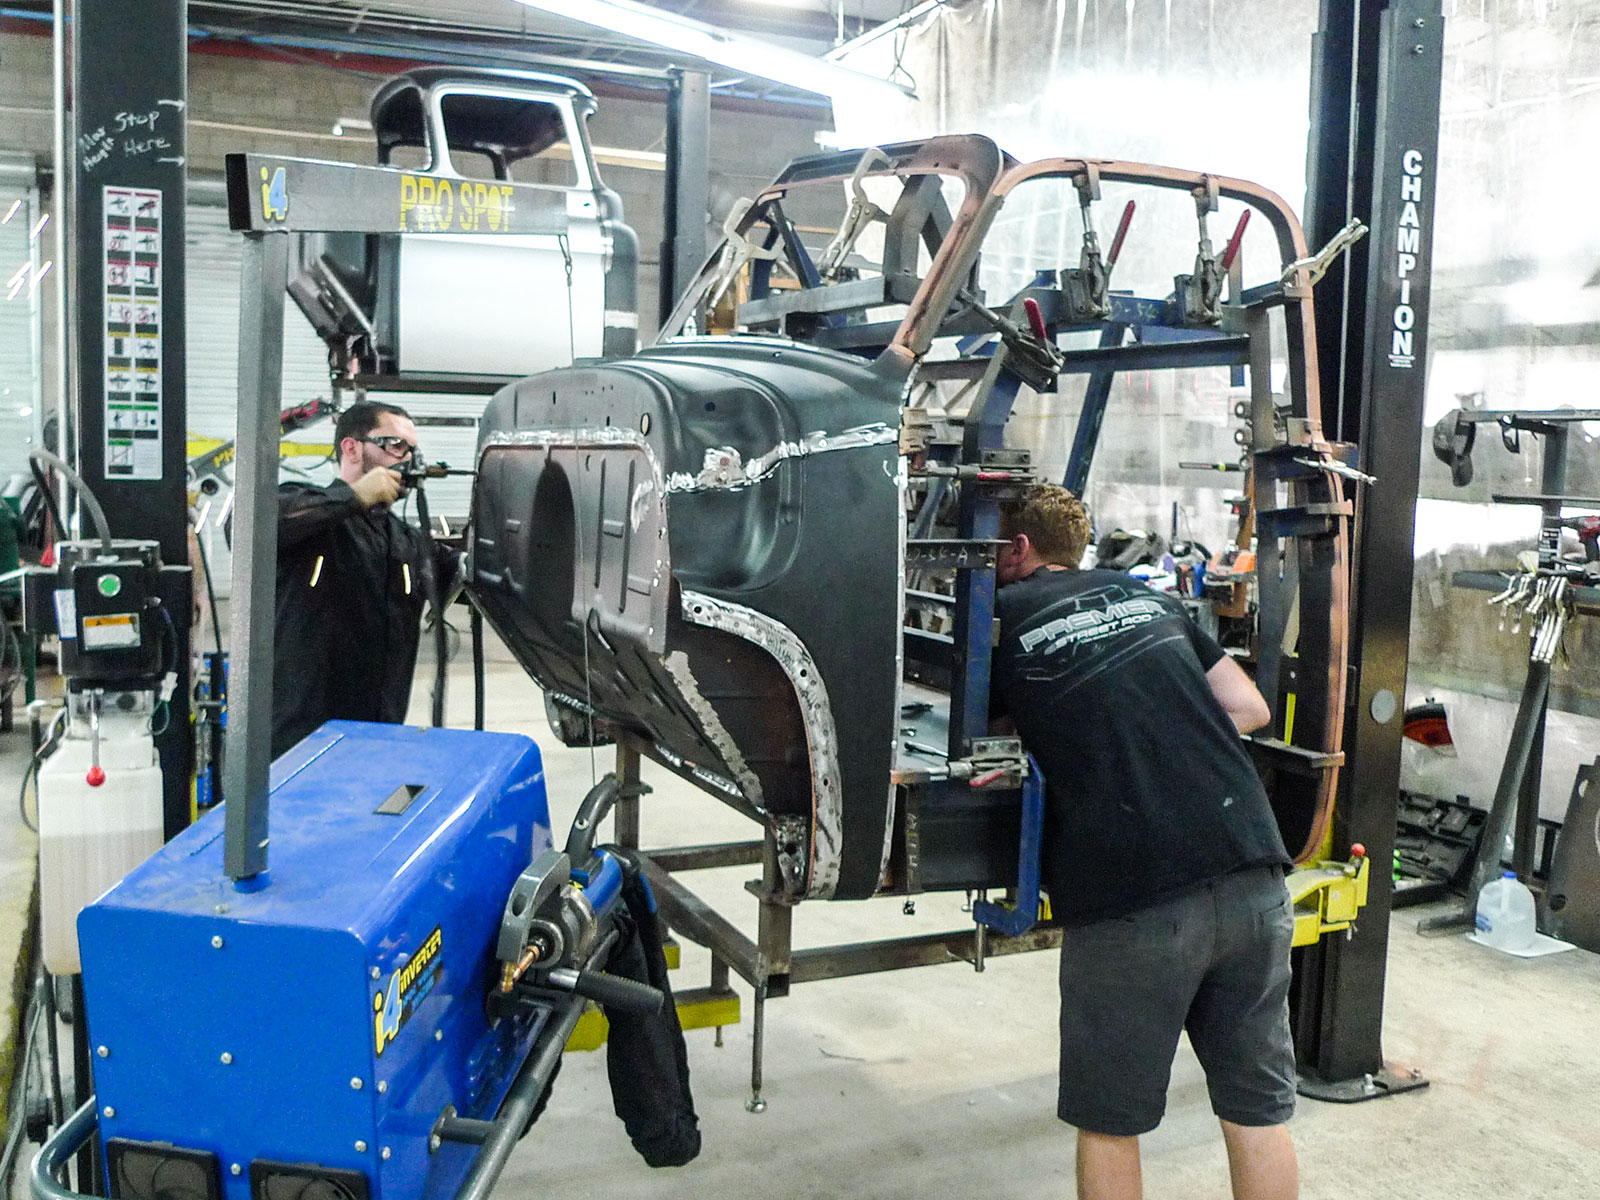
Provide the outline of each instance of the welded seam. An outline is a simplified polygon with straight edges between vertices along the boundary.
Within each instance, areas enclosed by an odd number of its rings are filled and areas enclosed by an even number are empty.
[[[692,672],[687,655],[682,651],[672,651],[663,660],[665,667],[691,711],[698,720],[707,739],[734,775],[733,787],[719,777],[694,764],[684,763],[685,768],[697,778],[708,776],[719,783],[719,790],[739,792],[763,817],[767,816],[761,784],[709,701],[705,699]]]
[[[681,593],[683,620],[740,636],[767,651],[784,670],[798,699],[809,754],[812,783],[812,832],[805,896],[830,899],[838,885],[842,848],[842,798],[836,730],[830,701],[823,678],[807,648],[794,632],[773,618],[744,606],[686,590]]]
[[[666,492],[674,493],[741,489],[752,485],[771,475],[783,461],[819,454],[866,447],[898,441],[899,431],[882,422],[855,427],[833,434],[817,430],[797,440],[781,442],[763,454],[746,462],[737,448],[727,446],[708,448],[704,453],[702,468],[699,473],[675,472],[666,477]]]

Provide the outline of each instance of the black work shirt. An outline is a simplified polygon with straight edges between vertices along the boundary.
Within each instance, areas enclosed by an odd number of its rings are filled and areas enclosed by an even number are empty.
[[[325,488],[298,482],[279,485],[272,755],[277,757],[329,719],[400,723],[407,712],[420,634],[420,619],[433,582],[445,588],[453,577],[455,553],[440,546],[431,558],[422,532],[388,511],[363,509],[346,482],[337,479]]]
[[[1116,571],[1043,569],[1000,590],[995,600],[1002,636],[993,658],[993,715],[1009,715],[1047,780],[1043,872],[1054,915],[1070,924],[1124,915],[1250,865],[1290,863],[1263,787],[1232,721],[1215,698],[1205,674],[1225,653],[1191,621],[1178,601]]]

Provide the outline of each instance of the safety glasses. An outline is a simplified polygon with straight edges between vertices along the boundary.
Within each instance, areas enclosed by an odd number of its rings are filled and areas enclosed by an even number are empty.
[[[381,435],[374,437],[362,437],[359,441],[377,446],[390,454],[400,458],[417,454],[418,446],[401,437],[392,435]]]

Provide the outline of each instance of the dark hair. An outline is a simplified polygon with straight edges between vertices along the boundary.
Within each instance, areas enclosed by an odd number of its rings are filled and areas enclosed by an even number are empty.
[[[370,434],[386,413],[410,419],[409,413],[399,406],[373,401],[360,401],[345,408],[338,414],[334,429],[335,454],[339,455],[343,440],[348,437],[360,439]]]
[[[1058,485],[1036,484],[1027,488],[1019,499],[1004,503],[1001,508],[1000,535],[1008,539],[1019,534],[1027,534],[1034,549],[1046,563],[1076,567],[1084,554],[1090,535],[1090,524],[1086,510],[1080,499],[1067,489]]]

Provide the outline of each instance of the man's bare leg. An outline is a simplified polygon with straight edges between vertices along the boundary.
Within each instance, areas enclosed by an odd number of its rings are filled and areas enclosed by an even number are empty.
[[[1142,1200],[1142,1183],[1138,1138],[1104,1135],[1080,1129],[1078,1133],[1076,1167],[1079,1200]]]
[[[1298,1200],[1299,1193],[1297,1161],[1292,1139],[1286,1125],[1253,1127],[1239,1125],[1223,1120],[1221,1124],[1227,1150],[1232,1190],[1234,1200]]]

